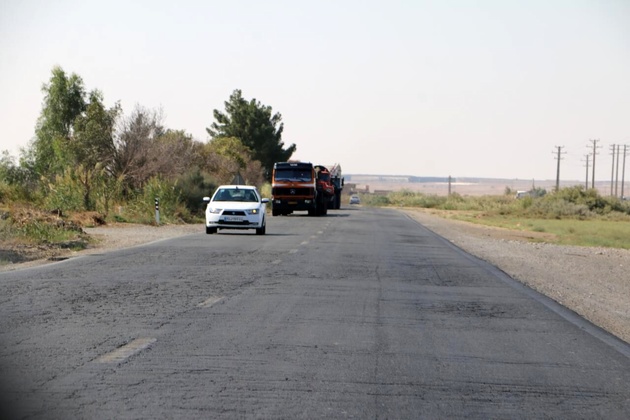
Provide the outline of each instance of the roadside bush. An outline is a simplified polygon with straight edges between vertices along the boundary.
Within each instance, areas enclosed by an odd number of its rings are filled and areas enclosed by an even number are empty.
[[[388,196],[381,195],[377,195],[367,194],[362,196],[362,202],[364,205],[375,206],[387,206],[392,204]]]
[[[539,199],[541,200],[536,200],[525,210],[527,211],[523,214],[529,217],[550,218],[554,218],[558,219],[563,218],[570,218],[587,219],[596,215],[592,212],[586,204],[578,204],[561,199]]]
[[[27,205],[17,205],[11,207],[8,212],[3,212],[0,218],[0,234],[3,239],[9,239],[15,242],[30,244],[45,244],[49,245],[54,244],[58,246],[76,249],[82,249],[87,245],[88,239],[78,224],[56,213],[43,211],[39,208],[34,207]]]
[[[217,183],[209,175],[205,174],[198,170],[194,170],[178,178],[175,188],[182,204],[187,208],[191,215],[203,215],[205,207],[203,197],[211,195],[217,187]]]
[[[573,186],[575,187],[564,188],[553,194],[548,194],[538,199],[533,199],[531,203],[524,208],[524,214],[531,217],[552,218],[572,218],[585,219],[600,216],[611,217],[616,218],[613,213],[624,214],[630,214],[630,206],[626,206],[622,201],[617,198],[611,197],[603,197],[595,190],[591,189],[587,190],[580,186]]]
[[[608,200],[600,196],[596,189],[591,189],[585,190],[583,186],[575,186],[561,189],[555,194],[547,197],[553,200],[561,200],[578,205],[586,205],[590,211],[596,212],[602,214],[612,210],[612,205]]]
[[[259,192],[262,198],[269,198],[271,201],[272,193],[272,188],[270,183],[266,181],[260,188]]]
[[[1,180],[0,181],[0,203],[7,203],[13,200],[13,191],[14,189],[5,182]]]
[[[167,181],[163,180],[159,177],[152,177],[147,183],[141,191],[129,199],[123,211],[116,216],[133,223],[155,224],[155,199],[159,198],[160,223],[176,223],[184,221],[192,221],[193,218],[190,212],[182,202],[175,182]]]
[[[388,193],[387,198],[390,204],[401,207],[411,207],[434,208],[440,207],[446,201],[446,197],[443,197],[435,195],[428,195],[407,190],[401,190],[403,191]]]
[[[70,211],[84,211],[84,203],[83,186],[73,170],[69,168],[60,175],[55,176],[54,181],[47,181],[43,179],[44,188],[46,192],[43,205],[46,209],[53,210],[60,210],[64,213]]]

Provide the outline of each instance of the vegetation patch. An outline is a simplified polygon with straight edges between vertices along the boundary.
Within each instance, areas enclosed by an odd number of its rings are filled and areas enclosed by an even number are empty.
[[[90,241],[81,228],[112,222],[159,224],[197,223],[203,221],[205,206],[202,197],[212,195],[217,186],[223,184],[243,183],[264,188],[270,179],[274,161],[289,161],[296,148],[294,144],[284,147],[282,115],[255,99],[246,99],[237,88],[225,103],[225,111],[215,109],[208,117],[216,119],[206,130],[211,139],[202,143],[184,130],[165,127],[161,110],[151,110],[138,105],[126,116],[119,102],[110,107],[106,107],[103,93],[97,89],[88,91],[79,75],[66,73],[60,66],[52,69],[50,80],[42,86],[42,109],[34,128],[35,136],[27,148],[22,150],[19,162],[5,150],[0,155],[0,241],[0,261],[17,262],[38,258],[55,250],[83,249]],[[270,186],[262,194],[270,197]]]
[[[630,202],[613,197],[602,197],[594,189],[587,190],[580,186],[561,189],[557,192],[548,194],[540,192],[520,199],[511,194],[496,196],[466,197],[456,194],[448,196],[436,196],[404,190],[390,193],[386,196],[370,195],[364,196],[362,202],[366,205],[433,209],[438,215],[463,221],[514,230],[550,234],[545,236],[546,242],[568,245],[608,247],[630,249]],[[540,240],[540,235],[531,237],[532,242]]]
[[[23,262],[37,259],[58,257],[74,250],[81,250],[87,248],[91,242],[90,238],[83,230],[79,221],[64,216],[59,212],[47,212],[22,206],[9,210],[3,210],[0,222],[0,265],[19,262]],[[93,225],[95,221],[95,214],[81,216],[86,220],[90,220]]]

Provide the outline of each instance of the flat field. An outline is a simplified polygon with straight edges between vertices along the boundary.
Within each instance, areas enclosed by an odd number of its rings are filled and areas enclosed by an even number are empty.
[[[521,191],[527,191],[533,188],[541,188],[551,191],[555,189],[556,180],[508,179],[474,178],[454,178],[451,184],[451,192],[466,196],[503,195],[508,187],[512,192]],[[406,177],[398,177],[363,175],[350,175],[346,183],[351,184],[356,184],[356,189],[361,192],[367,190],[372,193],[397,191],[405,189],[426,194],[449,195],[449,181],[439,182],[409,182]],[[601,195],[610,194],[610,181],[599,181],[594,184]],[[586,184],[583,180],[560,181],[560,188]]]

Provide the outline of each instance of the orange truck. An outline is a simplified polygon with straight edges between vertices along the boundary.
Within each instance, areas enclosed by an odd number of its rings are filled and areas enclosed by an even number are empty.
[[[272,176],[272,215],[275,216],[291,214],[295,211],[307,211],[310,216],[326,215],[329,203],[334,197],[334,188],[330,180],[330,172],[322,165],[315,166],[306,162],[280,162],[274,164]]]

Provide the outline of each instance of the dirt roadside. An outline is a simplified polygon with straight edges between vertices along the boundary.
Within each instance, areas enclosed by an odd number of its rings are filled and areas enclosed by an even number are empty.
[[[630,250],[562,246],[530,241],[534,239],[544,240],[547,234],[534,232],[522,232],[473,224],[444,218],[429,210],[415,209],[399,209],[407,215],[464,250],[496,266],[517,280],[551,298],[625,341],[630,343]],[[35,266],[75,256],[129,247],[162,239],[203,232],[203,225],[172,225],[154,226],[122,224],[83,229],[98,242],[83,251],[57,250],[50,252],[42,249],[40,257],[32,261],[1,265],[0,272]]]

